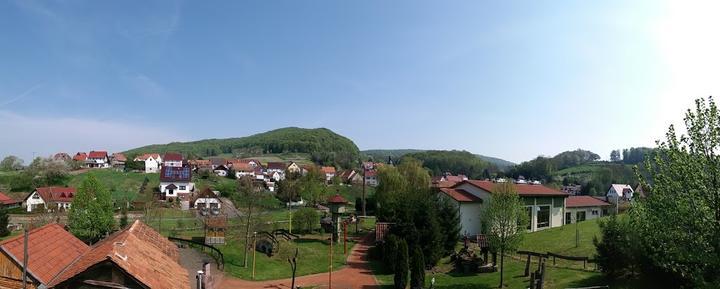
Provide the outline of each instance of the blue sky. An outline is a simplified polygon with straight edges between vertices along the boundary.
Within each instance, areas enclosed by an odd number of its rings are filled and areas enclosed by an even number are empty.
[[[709,35],[716,35],[718,4],[708,2],[655,1],[386,1],[213,1],[42,1],[0,1],[0,155],[15,154],[25,158],[62,151],[73,152],[94,149],[117,151],[145,144],[218,137],[243,136],[285,126],[326,127],[353,139],[361,149],[390,148],[462,149],[516,161],[578,148],[589,149],[607,158],[611,149],[653,145],[671,123],[678,123],[694,98],[716,94],[719,88],[720,42]]]

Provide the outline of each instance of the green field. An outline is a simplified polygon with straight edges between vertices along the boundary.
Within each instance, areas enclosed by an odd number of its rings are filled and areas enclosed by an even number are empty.
[[[298,249],[297,268],[296,276],[327,272],[329,268],[329,254],[330,246],[326,239],[328,235],[312,235],[306,236],[293,242],[281,242],[281,248],[279,253],[272,257],[259,253],[256,254],[256,276],[255,280],[270,280],[287,278],[291,278],[291,271],[287,258],[293,256],[296,247]],[[223,252],[225,259],[225,272],[235,277],[248,280],[252,280],[252,255],[249,256],[248,268],[243,267],[244,254],[243,249],[244,240],[241,238],[231,238],[231,241],[226,245],[217,247]],[[334,271],[341,268],[346,264],[347,255],[343,254],[343,245],[334,245],[333,264]],[[348,246],[348,253],[355,243],[349,241]]]
[[[123,172],[110,169],[98,169],[76,175],[70,175],[67,185],[77,188],[88,175],[92,175],[96,177],[100,183],[110,190],[114,200],[149,200],[152,196],[151,191],[159,186],[159,174],[149,174],[133,172]],[[138,199],[138,192],[146,177],[149,179],[148,188],[150,193]]]
[[[597,220],[590,220],[579,223],[577,227],[580,234],[579,246],[575,247],[575,224],[526,234],[520,249],[544,253],[551,252],[563,255],[584,256],[592,257],[595,252],[595,248],[593,244],[593,237],[599,234],[599,228]],[[567,288],[605,285],[609,284],[599,272],[592,271],[594,265],[588,264],[588,270],[583,270],[582,262],[557,261],[557,266],[552,267],[552,261],[548,259],[546,281],[546,288]],[[497,288],[499,281],[499,273],[489,273],[466,275],[458,274],[453,272],[432,274],[428,272],[426,278],[428,284],[432,276],[436,278],[435,288]],[[507,288],[527,288],[529,278],[522,277],[525,264],[523,256],[508,256],[506,260],[505,279],[507,283]],[[376,275],[379,281],[389,289],[392,284],[392,275],[380,273]],[[451,271],[448,257],[440,261],[438,268],[443,272]],[[382,272],[382,265],[374,261],[373,266],[374,272]],[[613,288],[632,288],[634,287],[624,284],[614,284]],[[533,267],[537,268],[537,259],[533,259]]]

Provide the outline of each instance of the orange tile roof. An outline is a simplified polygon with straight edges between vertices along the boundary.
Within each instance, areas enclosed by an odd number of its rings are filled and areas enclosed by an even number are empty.
[[[76,193],[76,189],[72,187],[39,187],[35,190],[45,202],[72,202],[73,198]]]
[[[564,192],[540,185],[524,184],[513,184],[516,191],[520,196],[569,196],[569,194]],[[471,180],[468,180],[455,184],[453,187],[454,188],[460,185],[467,183],[482,189],[488,192],[492,192],[496,184],[495,182],[489,181]]]
[[[51,282],[50,286],[56,286],[91,268],[92,266],[105,261],[110,261],[137,280],[149,288],[158,289],[190,289],[188,274],[186,270],[178,264],[179,256],[177,247],[167,239],[138,220],[128,229],[118,232],[98,243],[79,258]]]
[[[336,171],[335,167],[326,166],[322,166],[324,167],[321,167],[321,172],[325,174],[335,174],[336,172]]]
[[[5,205],[19,203],[22,201],[16,200],[8,196],[3,192],[0,192],[0,203],[4,204]]]
[[[459,202],[482,202],[482,199],[462,189],[442,188],[441,187],[441,191],[455,200]]]
[[[611,204],[593,197],[589,196],[569,196],[566,202],[566,207],[570,208],[573,207],[595,207],[610,206]]]
[[[109,157],[107,151],[92,151],[88,154],[87,158],[96,159],[101,159]]]
[[[31,276],[43,284],[47,284],[67,266],[75,260],[82,254],[89,251],[89,247],[57,224],[51,224],[32,230],[28,234],[28,271]],[[7,240],[0,243],[0,248],[16,262],[21,267],[23,263],[23,235],[21,235]]]

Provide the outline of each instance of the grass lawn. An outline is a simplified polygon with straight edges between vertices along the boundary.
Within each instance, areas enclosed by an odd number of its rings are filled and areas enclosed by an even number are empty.
[[[544,253],[549,252],[565,255],[592,257],[595,253],[595,247],[593,243],[593,238],[600,235],[600,231],[597,219],[580,222],[574,224],[553,228],[526,234],[522,244],[521,243],[520,250],[524,250]],[[579,233],[579,242],[576,248],[576,226]]]
[[[88,175],[92,175],[96,177],[100,183],[110,190],[115,200],[129,199],[130,201],[138,199],[138,192],[146,177],[149,179],[148,188],[151,193],[153,188],[159,187],[159,174],[149,174],[133,172],[123,172],[110,169],[96,169],[88,172],[76,175],[70,175],[67,185],[73,187],[79,187],[82,182]],[[142,196],[142,199],[153,197],[149,193],[148,196]]]
[[[293,256],[297,247],[298,251],[297,263],[298,261],[296,276],[327,272],[329,268],[329,243],[324,239],[328,237],[328,233],[323,235],[309,235],[293,242],[281,242],[281,248],[277,255],[270,257],[260,253],[256,253],[256,276],[255,280],[268,280],[290,278],[292,273],[287,258]],[[248,280],[252,280],[252,251],[248,261],[248,268],[243,267],[244,262],[243,240],[240,236],[239,238],[231,238],[227,245],[221,246],[216,246],[223,252],[225,259],[225,272],[239,278]],[[345,265],[347,255],[343,254],[343,245],[334,245],[333,270],[339,269]],[[348,242],[348,253],[354,244],[353,242]]]
[[[430,280],[434,277],[436,281],[435,288],[457,288],[462,289],[479,288],[498,288],[500,275],[499,272],[491,273],[473,274],[465,275],[452,272],[435,274],[428,272],[426,276],[426,289],[430,284]],[[546,267],[547,271],[545,288],[568,288],[598,285],[600,274],[594,272],[572,269]],[[507,288],[526,288],[529,283],[529,278],[523,276],[525,263],[521,261],[506,258],[505,263],[504,282]],[[392,288],[393,280],[393,274],[376,274],[378,281],[382,284],[382,288]],[[382,265],[372,262],[373,270],[381,270]],[[442,267],[446,267],[449,260],[450,259],[446,258],[440,261]]]

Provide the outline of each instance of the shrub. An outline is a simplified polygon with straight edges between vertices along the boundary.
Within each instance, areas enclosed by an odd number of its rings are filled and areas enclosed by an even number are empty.
[[[425,279],[425,272],[424,267],[425,263],[423,253],[421,248],[415,245],[413,252],[411,260],[412,262],[411,266],[410,285],[412,289],[422,289],[424,285]]]
[[[395,267],[397,262],[397,258],[398,246],[399,241],[398,237],[393,234],[389,234],[391,235],[386,236],[384,244],[382,246],[382,260],[389,272],[395,272]]]
[[[633,271],[635,255],[632,237],[632,231],[627,221],[622,221],[614,215],[609,219],[599,221],[601,233],[601,238],[594,237],[593,242],[596,246],[597,252],[595,256],[599,269],[610,279],[616,279],[624,277],[626,274]]]
[[[292,222],[293,228],[297,231],[308,233],[314,231],[318,226],[320,217],[316,210],[311,208],[301,208],[293,214],[293,218]]]
[[[397,258],[397,263],[395,267],[394,282],[394,288],[399,289],[405,289],[407,285],[408,279],[409,264],[408,263],[408,246],[406,241],[401,239],[398,243]]]

